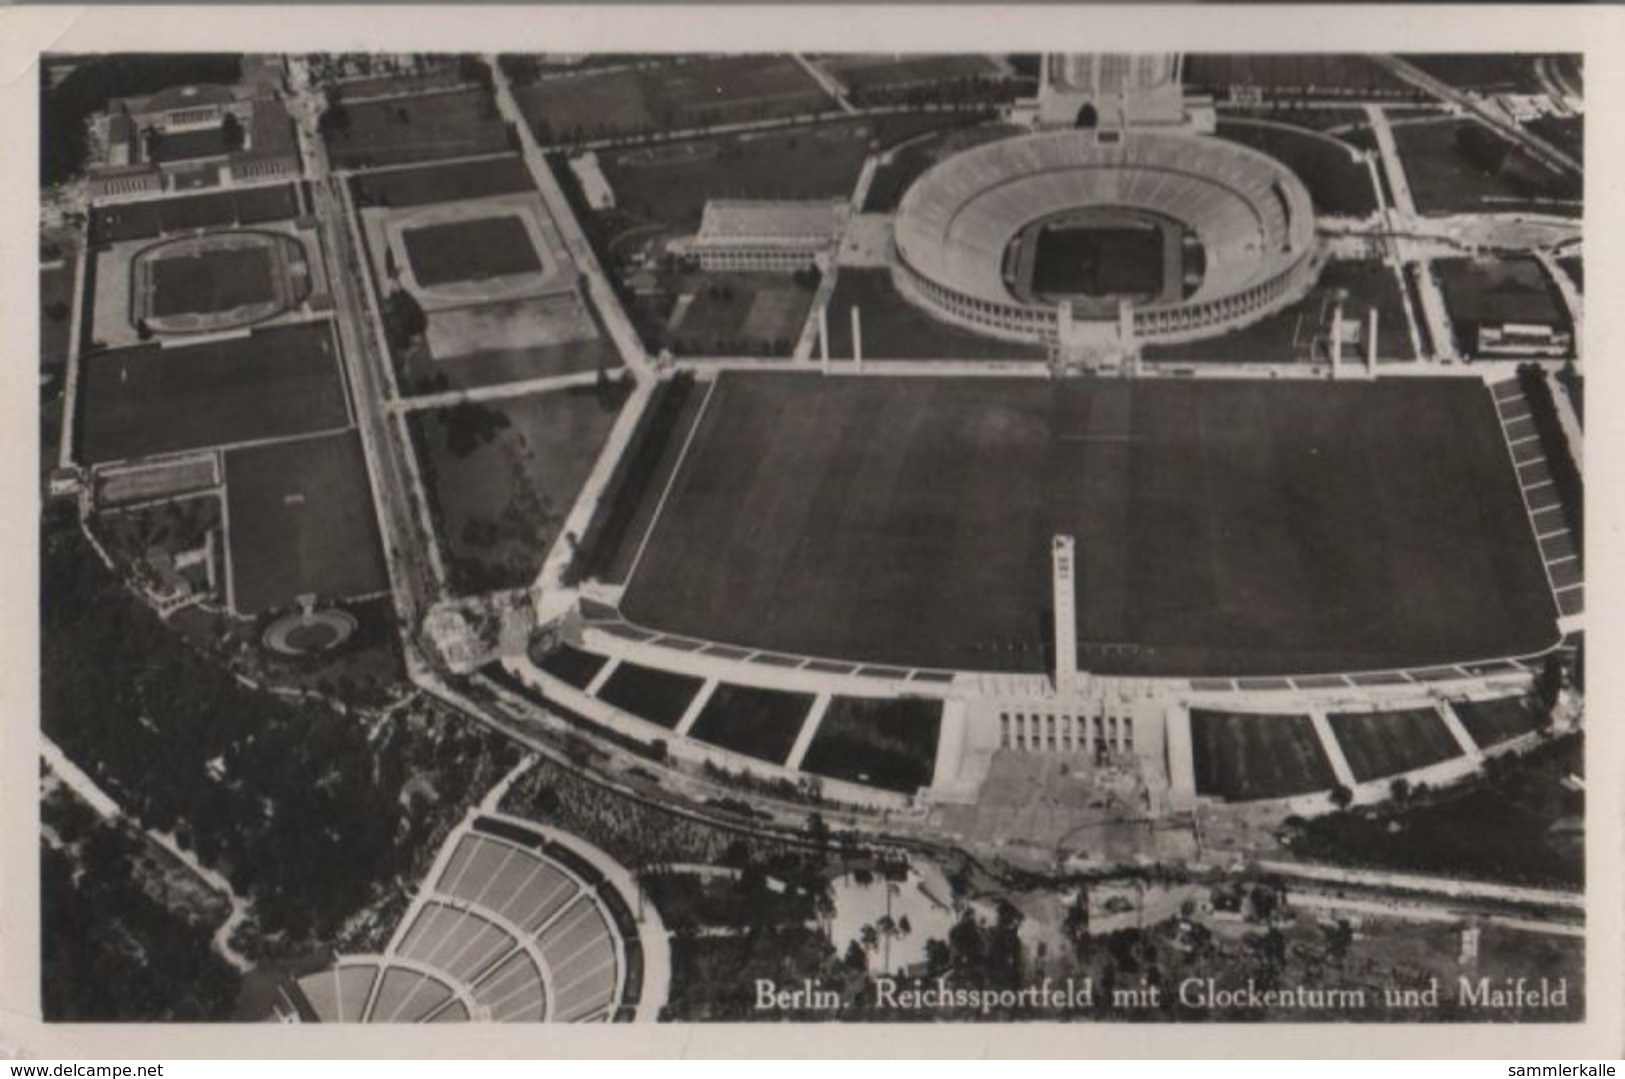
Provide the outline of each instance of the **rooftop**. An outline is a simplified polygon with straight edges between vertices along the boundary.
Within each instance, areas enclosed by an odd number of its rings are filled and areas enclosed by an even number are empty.
[[[702,246],[756,241],[780,243],[791,242],[824,243],[835,237],[840,228],[842,203],[832,201],[712,200],[707,202],[695,242]]]

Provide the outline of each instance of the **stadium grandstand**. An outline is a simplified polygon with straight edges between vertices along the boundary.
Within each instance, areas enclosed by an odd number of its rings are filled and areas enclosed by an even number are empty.
[[[1021,136],[969,149],[929,169],[905,194],[895,221],[894,281],[901,293],[940,318],[1001,339],[1062,345],[1092,322],[1095,330],[1143,341],[1186,341],[1239,327],[1297,300],[1312,284],[1317,268],[1312,203],[1301,181],[1273,158],[1218,139],[1152,130],[1102,131],[1062,130]],[[1187,286],[1152,297],[1094,297],[1123,303],[1094,304],[1022,295],[1020,246],[1035,224],[1088,210],[1175,223],[1191,235],[1173,246],[1161,273]]]
[[[644,933],[607,857],[555,832],[502,816],[480,816],[453,833],[382,955],[340,957],[331,968],[300,978],[289,1000],[302,1022],[609,1022],[651,1018],[646,990],[664,991],[646,977],[645,935],[665,946],[661,932]]]
[[[674,253],[699,260],[702,269],[711,272],[794,272],[816,264],[819,256],[828,251],[841,230],[843,215],[840,201],[710,200],[706,203],[698,233],[671,246]]]

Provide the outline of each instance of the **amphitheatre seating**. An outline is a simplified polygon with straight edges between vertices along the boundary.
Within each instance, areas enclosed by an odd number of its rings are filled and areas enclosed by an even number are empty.
[[[301,992],[321,1022],[356,1022],[362,1018],[377,972],[377,967],[373,962],[343,965],[300,978],[297,984]]]
[[[531,957],[525,951],[516,951],[498,965],[470,990],[473,999],[487,1011],[489,1020],[499,1022],[534,1022],[545,1020],[547,999],[542,976]]]
[[[517,946],[518,942],[505,930],[479,914],[438,902],[426,903],[400,946],[399,954],[429,965],[464,983],[474,980],[496,960]]]
[[[584,1018],[615,1003],[616,959],[615,939],[598,905],[583,897],[537,937],[537,946],[550,966],[555,996],[555,1018],[566,1022]]]
[[[1135,131],[1108,142],[1080,132],[1062,130],[987,143],[951,157],[928,171],[905,195],[896,218],[894,239],[901,270],[952,296],[951,314],[992,308],[1008,315],[1014,329],[1025,307],[1009,291],[1002,272],[1003,254],[1014,236],[1037,219],[1083,206],[1132,208],[1176,219],[1195,232],[1207,252],[1207,269],[1196,293],[1164,309],[1200,309],[1246,293],[1249,304],[1275,300],[1274,284],[1310,258],[1314,228],[1313,208],[1304,186],[1275,159],[1232,143],[1188,135]]]
[[[418,971],[398,966],[389,966],[385,971],[372,1007],[370,1022],[416,1022],[425,1018],[455,994],[444,982]]]
[[[542,858],[504,843],[469,834],[463,838],[435,887],[442,893],[488,909],[528,931],[544,923],[578,892],[576,883]]]

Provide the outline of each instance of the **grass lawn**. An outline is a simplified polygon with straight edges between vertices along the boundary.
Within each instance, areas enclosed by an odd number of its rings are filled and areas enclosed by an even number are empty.
[[[299,595],[313,592],[322,601],[382,592],[389,587],[359,435],[352,430],[329,436],[230,451],[225,458],[231,563],[235,609],[248,613],[292,606]]]
[[[809,200],[850,197],[877,128],[874,119],[839,121],[807,128],[728,136],[601,153],[600,165],[615,194],[618,208],[640,220],[658,222],[680,233],[698,229],[705,203],[710,199],[737,198]]]
[[[349,118],[348,128],[325,135],[334,167],[351,169],[387,166],[412,162],[500,152],[510,149],[506,128],[489,97],[478,88],[417,97],[344,106]]]
[[[689,733],[695,739],[775,764],[784,764],[814,699],[812,694],[720,684],[701,709]]]
[[[596,696],[604,702],[640,718],[670,729],[675,728],[703,683],[702,679],[622,661],[606,680]]]
[[[592,386],[581,389],[412,413],[411,428],[437,522],[453,591],[468,594],[528,585],[535,577],[614,422],[621,397],[600,399]]]
[[[1363,782],[1412,770],[1463,755],[1461,749],[1436,711],[1430,708],[1386,712],[1328,713],[1328,720],[1356,779]]]
[[[430,314],[430,337],[459,346],[455,353],[437,356],[423,338],[415,339],[407,349],[391,352],[402,393],[408,396],[477,387],[619,367],[622,360],[612,341],[607,338],[590,304],[577,295],[558,293],[548,296],[441,310]],[[562,331],[573,326],[586,335],[579,339],[548,341],[548,335]]]
[[[1289,674],[1378,668],[1532,652],[1552,642],[1553,608],[1489,395],[1481,384],[1452,379],[1337,384],[1282,382],[1043,382],[1022,380],[844,379],[729,373],[720,378],[622,604],[629,618],[653,629],[784,652],[907,666],[1041,671],[1050,594],[1049,541],[1058,532],[1078,537],[1080,642],[1119,646],[1098,667],[1117,673],[1202,675]]]
[[[943,130],[924,138],[912,140],[894,150],[890,161],[878,165],[865,198],[863,212],[894,212],[907,188],[930,167],[954,154],[984,143],[1020,133],[1021,129],[1000,123],[988,123],[986,117],[978,114],[960,113],[942,117]]]
[[[876,699],[833,697],[802,763],[802,771],[888,789],[911,795],[932,782],[942,713],[942,702],[920,698]]]
[[[822,58],[819,63],[834,74],[854,93],[926,83],[938,83],[959,79],[1004,77],[1004,69],[990,56],[974,54],[868,55],[855,54]]]
[[[309,323],[257,331],[249,336],[175,348],[148,346],[87,355],[82,365],[80,459],[99,462],[339,428],[349,423],[343,383],[339,375],[337,347],[327,323]]]
[[[1195,778],[1198,793],[1238,802],[1299,795],[1335,787],[1335,774],[1307,715],[1230,713],[1193,709],[1190,715]]]
[[[1452,701],[1451,707],[1475,742],[1481,747],[1487,748],[1537,729],[1541,722],[1535,701],[1528,697],[1510,697],[1483,701]]]
[[[834,102],[800,64],[789,56],[756,54],[649,63],[608,71],[592,71],[548,78],[516,88],[516,97],[527,121],[542,143],[747,122],[835,109]]]
[[[40,269],[39,280],[40,322],[40,366],[45,367],[61,366],[66,362],[70,339],[74,301],[73,290],[76,267],[76,255],[69,254],[60,266]]]
[[[1218,124],[1218,134],[1225,139],[1256,149],[1281,161],[1303,181],[1310,194],[1317,213],[1363,217],[1376,212],[1377,204],[1369,166],[1352,158],[1350,148],[1331,137],[1234,119],[1225,119]]]
[[[157,237],[160,233],[263,223],[292,218],[299,213],[298,201],[292,184],[249,187],[227,192],[149,200],[98,207],[91,211],[90,231],[93,242],[100,243]]]
[[[640,330],[655,347],[671,347],[675,355],[733,355],[788,356],[793,351],[812,303],[816,288],[800,285],[791,275],[770,273],[697,273],[673,277],[670,286],[693,297],[676,327],[668,329],[666,320],[643,319]]]
[[[402,237],[414,275],[419,283],[427,287],[453,282],[477,280],[540,271],[541,265],[528,233],[518,215],[509,214],[455,221],[403,230]]]
[[[1214,54],[1192,53],[1184,56],[1184,82],[1188,89],[1207,88],[1221,93],[1234,86],[1252,86],[1281,90],[1312,90],[1351,93],[1369,91],[1409,94],[1408,86],[1368,57],[1356,55],[1326,53],[1276,54]]]
[[[629,446],[618,461],[605,497],[582,539],[577,571],[582,579],[597,578],[612,584],[624,583],[684,447],[709,392],[711,383],[697,384],[691,376],[680,375],[657,385]]]
[[[1396,126],[1392,131],[1418,211],[1439,214],[1504,211],[1538,208],[1549,212],[1579,214],[1582,179],[1577,175],[1556,172],[1510,148],[1501,166],[1491,172],[1462,153],[1457,141],[1459,131],[1479,125],[1470,119],[1448,119],[1435,123]]]
[[[518,156],[368,173],[351,177],[358,204],[399,208],[442,202],[489,197],[534,191],[531,174]]]
[[[1433,260],[1433,264],[1460,346],[1469,350],[1473,349],[1479,325],[1508,322],[1550,325],[1560,330],[1572,331],[1572,323],[1557,288],[1548,278],[1540,263],[1528,256],[1482,261],[1463,258]]]
[[[163,317],[179,314],[219,312],[251,304],[265,303],[276,297],[271,248],[261,247],[210,250],[201,254],[174,256],[157,259],[151,265],[153,288],[153,315]]]
[[[1048,354],[1040,345],[1003,342],[939,321],[902,297],[894,288],[889,270],[845,268],[839,270],[828,308],[832,359],[852,359],[853,353],[851,334],[851,308],[859,307],[864,358],[868,359],[1043,359]]]
[[[1323,346],[1329,330],[1335,293],[1345,292],[1344,318],[1365,320],[1373,307],[1378,313],[1378,354],[1380,359],[1414,359],[1415,352],[1410,338],[1400,286],[1392,270],[1380,261],[1333,261],[1326,265],[1311,292],[1299,302],[1242,329],[1190,343],[1146,346],[1143,356],[1150,360],[1166,361],[1284,363],[1328,360]],[[1364,361],[1364,343],[1357,349],[1345,347],[1344,359],[1356,363]]]
[[[1520,53],[1502,53],[1482,54],[1465,53],[1461,54],[1405,54],[1404,59],[1444,82],[1459,89],[1499,93],[1544,93],[1535,69],[1536,56]]]

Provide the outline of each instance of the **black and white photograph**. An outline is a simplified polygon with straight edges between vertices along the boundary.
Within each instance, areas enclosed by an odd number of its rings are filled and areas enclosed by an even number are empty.
[[[1585,496],[1587,84],[1598,53],[1485,51],[1096,51],[1078,34],[1022,51],[563,50],[41,51],[38,57],[38,700],[14,746],[38,745],[37,883],[38,1020],[50,1024],[1133,1024],[1576,1025],[1588,1021],[1588,930]]]

